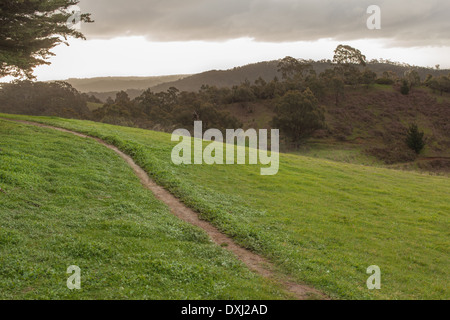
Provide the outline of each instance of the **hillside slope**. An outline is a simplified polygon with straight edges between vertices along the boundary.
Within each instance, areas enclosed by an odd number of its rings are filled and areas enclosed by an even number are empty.
[[[114,153],[92,140],[82,138],[48,129],[32,127],[0,120],[0,299],[213,299],[272,299],[289,298],[272,284],[249,271],[234,256],[210,242],[206,234],[171,215],[167,207],[155,199],[152,193],[145,189],[129,167]],[[81,291],[70,291],[65,284],[69,276],[66,271],[71,264],[81,267]]]
[[[405,143],[406,130],[410,124],[415,123],[424,131],[427,141],[426,148],[413,166],[428,170],[445,171],[450,171],[450,99],[450,94],[446,93],[442,95],[433,92],[425,87],[414,88],[408,96],[402,95],[397,88],[386,85],[374,85],[369,88],[363,87],[347,87],[344,97],[337,106],[333,95],[329,93],[324,96],[320,103],[325,112],[327,128],[316,133],[315,137],[295,152],[339,161],[374,164],[379,160],[380,164],[384,163],[388,164],[412,162],[417,158],[407,147]],[[277,99],[225,105],[221,107],[235,116],[241,122],[245,128],[270,128]],[[289,143],[282,148],[289,151]],[[431,159],[425,163],[422,159]]]
[[[450,191],[450,180],[446,177],[438,177],[409,172],[338,163],[298,156],[281,154],[279,174],[271,177],[259,176],[259,166],[206,166],[174,166],[170,159],[173,144],[168,134],[83,121],[43,118],[31,119],[87,133],[107,140],[129,154],[160,183],[222,230],[247,247],[264,255],[277,264],[280,269],[296,278],[323,290],[334,297],[350,299],[449,299],[450,293],[447,284],[450,267],[448,258],[450,209],[448,198]],[[369,291],[366,286],[366,269],[374,264],[382,269],[382,290]]]

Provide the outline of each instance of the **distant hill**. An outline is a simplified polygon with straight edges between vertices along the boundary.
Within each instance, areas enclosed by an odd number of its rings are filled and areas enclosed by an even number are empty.
[[[181,91],[197,91],[205,84],[218,87],[230,87],[234,85],[238,85],[247,80],[252,83],[260,77],[266,81],[270,81],[275,77],[281,78],[278,68],[279,59],[251,64],[227,70],[214,70],[192,75],[178,75],[151,77],[110,77],[86,79],[70,79],[66,81],[80,91],[95,96],[104,102],[109,97],[114,98],[117,92],[122,90],[126,91],[132,99],[138,96],[145,90],[149,88],[155,92],[165,91],[171,87],[175,87]],[[450,73],[450,70],[439,70],[422,67],[412,66],[380,60],[369,63],[368,67],[380,76],[386,71],[391,71],[402,77],[406,71],[412,68],[417,70],[423,81],[426,77],[428,73],[437,76]],[[317,75],[331,66],[331,61],[324,60],[312,63]]]
[[[167,76],[141,77],[103,77],[83,79],[76,79],[72,78],[64,81],[66,81],[79,91],[83,93],[92,92],[114,92],[131,89],[144,90],[162,83],[175,81],[186,77],[190,75],[171,75]]]
[[[181,91],[198,91],[202,85],[207,84],[211,86],[222,87],[230,87],[234,85],[238,85],[247,80],[252,83],[261,76],[265,81],[269,81],[276,77],[281,78],[281,74],[277,71],[279,60],[269,61],[252,64],[227,70],[213,70],[193,75],[180,79],[156,85],[150,89],[155,92],[165,91],[171,87],[175,87]],[[422,67],[411,66],[386,62],[377,62],[373,63],[369,63],[368,67],[380,76],[386,71],[391,71],[395,73],[400,77],[408,70],[412,68],[417,70],[423,81],[428,74],[435,76],[450,73],[450,70],[439,70]],[[319,62],[313,62],[312,64],[317,74],[322,72],[331,66],[331,61],[321,61]]]
[[[202,85],[207,84],[211,86],[224,87],[230,87],[234,85],[237,85],[247,80],[253,82],[260,77],[267,81],[272,80],[275,76],[282,77],[277,71],[278,61],[268,61],[248,65],[227,70],[213,70],[193,75],[179,80],[168,82],[153,86],[151,89],[156,92],[165,91],[171,87],[175,87],[181,91],[198,91]]]
[[[116,90],[118,91],[98,92],[92,92],[94,91],[85,92],[90,96],[92,95],[104,102],[110,97],[113,99],[115,99],[117,93],[122,90]],[[143,93],[144,89],[125,89],[127,90],[124,90],[132,100],[133,99],[139,96]]]

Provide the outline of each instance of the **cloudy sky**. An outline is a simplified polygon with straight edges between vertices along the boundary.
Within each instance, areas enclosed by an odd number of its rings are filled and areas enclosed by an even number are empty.
[[[348,44],[358,48],[370,59],[382,58],[425,66],[440,64],[442,68],[450,68],[450,0],[415,1],[411,0],[194,0],[81,0],[79,6],[83,12],[90,12],[96,23],[82,25],[81,30],[87,37],[88,41],[70,40],[71,47],[59,46],[53,50],[57,57],[51,59],[52,65],[39,67],[36,71],[39,80],[64,79],[71,77],[117,76],[141,76],[195,73],[212,69],[225,69],[254,62],[283,58],[288,55],[300,58],[331,59],[336,46],[341,43]],[[369,5],[378,5],[381,9],[381,30],[370,30],[367,26],[367,19],[372,15],[367,13]]]

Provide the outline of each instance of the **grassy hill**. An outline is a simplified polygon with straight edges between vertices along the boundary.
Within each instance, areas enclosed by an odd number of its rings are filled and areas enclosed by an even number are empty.
[[[289,298],[281,289],[252,273],[232,255],[209,241],[206,233],[175,218],[164,204],[155,199],[151,192],[143,188],[140,182],[131,169],[115,153],[92,140],[76,137],[70,134],[0,120],[0,299],[276,299]],[[78,265],[82,271],[82,291],[69,291],[66,286],[67,276],[66,271],[70,265]]]
[[[326,292],[335,298],[354,299],[449,299],[450,293],[447,284],[450,268],[449,249],[450,178],[395,170],[335,162],[296,155],[281,154],[279,175],[269,177],[259,176],[259,166],[206,166],[174,166],[170,160],[171,150],[174,145],[168,134],[133,128],[127,128],[83,121],[38,117],[20,117],[83,132],[106,140],[132,156],[152,177],[222,230],[243,245],[267,257],[283,272]],[[366,269],[372,265],[379,265],[382,273],[382,290],[369,291],[366,286]],[[32,204],[25,208],[38,210]],[[79,155],[89,158],[86,152]],[[124,212],[134,211],[124,207]],[[77,200],[77,193],[72,193],[73,197]],[[14,235],[5,239],[15,239]]]

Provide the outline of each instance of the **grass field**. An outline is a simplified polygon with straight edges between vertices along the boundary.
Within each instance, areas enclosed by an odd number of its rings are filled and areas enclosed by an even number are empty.
[[[167,134],[131,128],[126,128],[90,122],[52,118],[16,117],[50,124],[94,135],[114,144],[134,158],[155,179],[214,224],[245,246],[268,257],[281,271],[324,291],[335,298],[350,299],[450,299],[448,283],[450,266],[449,253],[450,178],[329,161],[295,155],[281,155],[279,174],[271,177],[259,176],[259,166],[174,166],[170,160],[171,150],[174,145]],[[379,265],[382,273],[382,290],[369,291],[366,286],[366,269],[372,265]]]
[[[364,153],[363,148],[357,144],[347,143],[337,143],[333,141],[328,142],[320,141],[309,141],[308,144],[303,145],[296,151],[290,153],[297,155],[310,157],[338,162],[367,165],[381,167],[385,166],[383,162],[375,158]]]
[[[113,152],[94,141],[47,129],[32,127],[0,120],[0,189],[0,252],[0,299],[285,299],[290,298],[281,289],[252,273],[228,252],[210,242],[204,232],[181,221],[170,214],[168,208],[154,198],[150,191],[145,190],[131,169]],[[70,291],[66,285],[67,277],[66,270],[71,264],[81,267],[82,291]]]

